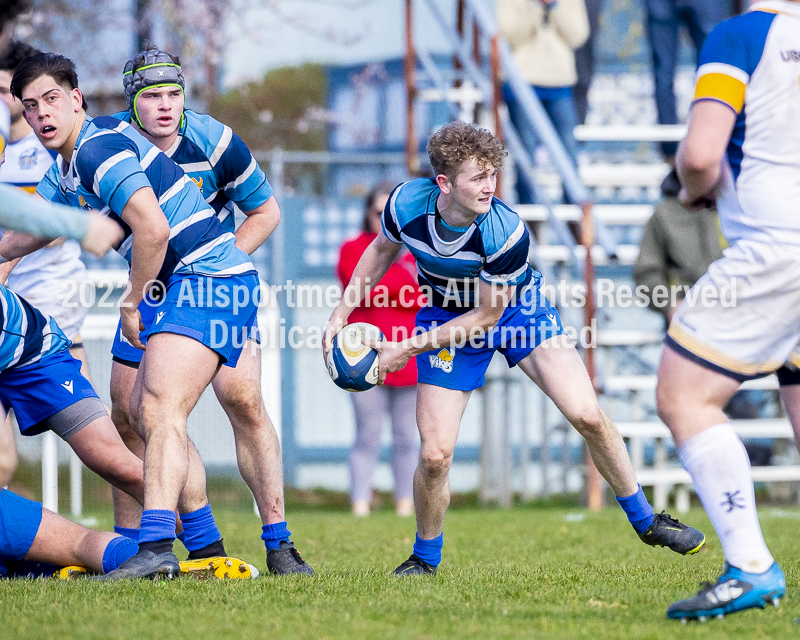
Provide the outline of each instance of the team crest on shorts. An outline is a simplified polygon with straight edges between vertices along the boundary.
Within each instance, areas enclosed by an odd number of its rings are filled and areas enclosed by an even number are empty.
[[[429,356],[431,366],[434,368],[438,368],[447,373],[451,373],[453,369],[453,362],[455,351],[444,348],[434,355]]]

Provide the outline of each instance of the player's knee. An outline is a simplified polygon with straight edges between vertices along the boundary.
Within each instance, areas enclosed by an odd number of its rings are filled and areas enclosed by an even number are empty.
[[[111,412],[111,418],[113,423],[124,442],[127,442],[134,437],[138,437],[134,429],[132,419],[129,414],[128,407],[123,406],[119,403],[115,403],[112,399]]]
[[[421,451],[420,458],[420,467],[426,475],[433,476],[439,476],[447,474],[452,464],[452,451],[447,451],[441,448],[434,447],[432,448],[426,448]]]
[[[611,424],[597,402],[587,403],[587,404],[579,409],[570,419],[571,425],[584,437],[589,437],[603,434]]]
[[[235,417],[238,425],[234,425],[234,429],[238,426],[254,426],[263,424],[266,415],[266,411],[259,389],[247,388],[240,388],[232,393],[225,393],[218,396],[220,403],[227,414]]]

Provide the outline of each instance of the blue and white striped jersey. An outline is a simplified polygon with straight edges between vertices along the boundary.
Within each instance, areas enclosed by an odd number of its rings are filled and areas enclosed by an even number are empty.
[[[400,185],[392,192],[382,215],[383,232],[392,242],[404,244],[416,259],[419,282],[425,292],[431,291],[430,303],[434,306],[451,309],[468,309],[476,306],[475,293],[479,279],[494,284],[503,284],[517,287],[516,299],[532,280],[538,281],[540,275],[531,268],[528,262],[530,239],[527,228],[519,216],[500,200],[494,198],[489,212],[480,216],[457,239],[447,242],[439,237],[435,229],[436,204],[440,191],[434,179],[421,178]]]
[[[164,153],[183,169],[200,188],[205,199],[216,211],[224,230],[231,233],[235,231],[233,203],[243,212],[249,212],[268,201],[273,196],[273,189],[245,143],[230,128],[208,115],[185,109],[184,115],[176,142]],[[124,110],[112,116],[130,123],[130,113]]]
[[[0,314],[2,322],[2,330],[0,334],[0,372],[10,369],[31,364],[50,354],[69,349],[71,343],[64,334],[53,319],[37,310],[25,300],[0,284]]]
[[[37,188],[37,192],[46,199],[84,209],[97,209],[118,221],[126,231],[126,236],[118,251],[130,263],[133,237],[129,228],[119,217],[130,197],[140,188],[152,187],[171,229],[168,251],[158,279],[166,283],[172,274],[197,274],[215,276],[255,273],[255,269],[246,253],[235,247],[236,236],[223,230],[214,210],[207,204],[194,183],[178,166],[128,124],[111,117],[92,118],[87,116],[69,164],[60,155]]]

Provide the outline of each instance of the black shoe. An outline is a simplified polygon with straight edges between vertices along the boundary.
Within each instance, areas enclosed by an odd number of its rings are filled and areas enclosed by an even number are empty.
[[[222,538],[217,541],[212,543],[201,549],[190,551],[187,558],[190,561],[203,559],[223,557],[227,557],[223,539]]]
[[[267,567],[270,572],[277,575],[281,575],[300,574],[314,576],[314,570],[305,561],[300,554],[295,548],[292,542],[281,541],[278,549],[272,549],[267,552]]]
[[[644,534],[638,534],[640,539],[647,544],[652,546],[667,547],[679,554],[690,555],[697,553],[705,543],[705,536],[699,530],[681,523],[663,511],[654,516],[654,522]]]
[[[412,554],[409,558],[394,570],[394,575],[402,577],[416,575],[435,575],[437,570],[436,567],[427,563],[414,554]]]
[[[156,554],[149,550],[145,550],[138,553],[129,559],[119,567],[105,575],[92,577],[91,580],[110,581],[138,578],[151,578],[164,577],[170,579],[180,576],[180,567],[177,557],[171,552]]]

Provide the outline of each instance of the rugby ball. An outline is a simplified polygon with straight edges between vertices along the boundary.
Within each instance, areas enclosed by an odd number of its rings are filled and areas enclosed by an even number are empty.
[[[379,360],[377,351],[364,345],[362,341],[366,338],[375,341],[381,341],[385,339],[379,328],[369,323],[359,322],[345,326],[334,338],[332,346],[327,358],[327,366],[328,372],[335,384],[341,388],[351,392],[365,391],[373,387],[378,383],[379,375]]]

